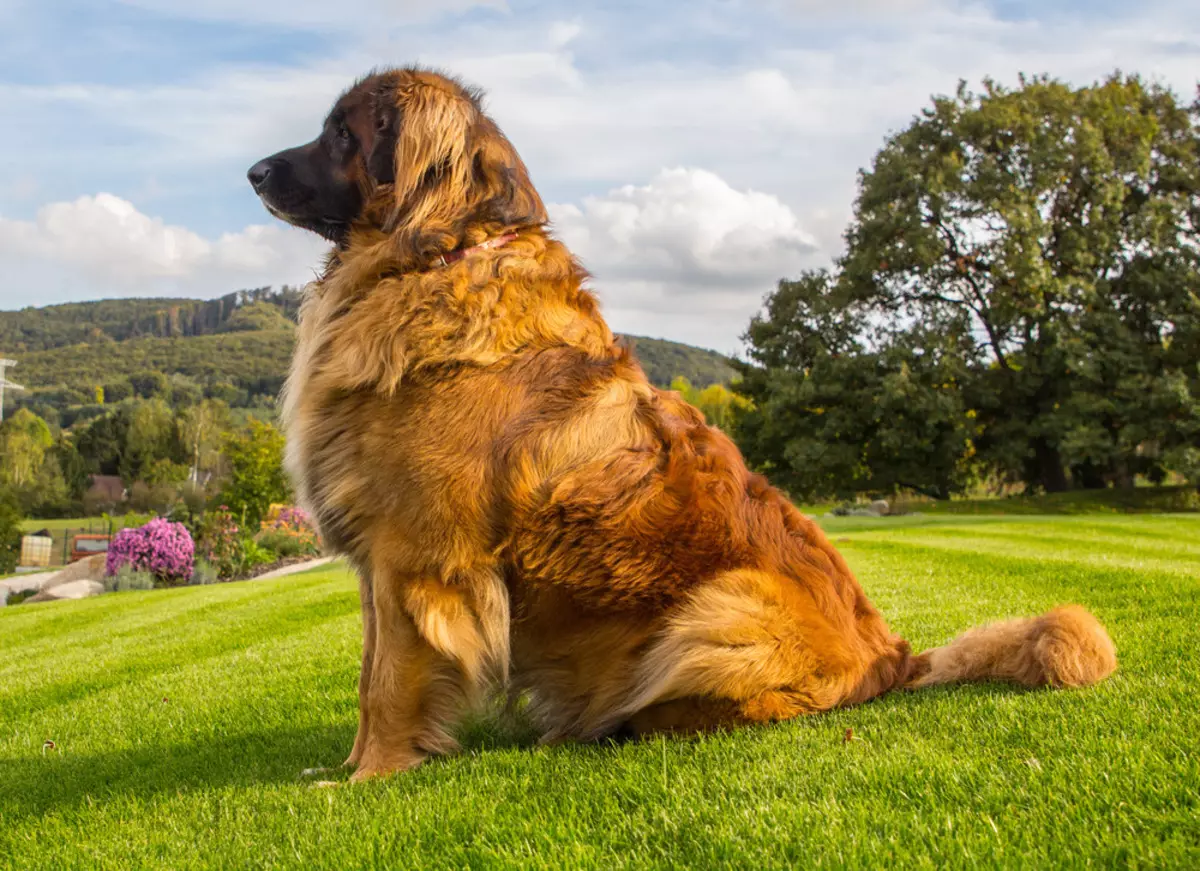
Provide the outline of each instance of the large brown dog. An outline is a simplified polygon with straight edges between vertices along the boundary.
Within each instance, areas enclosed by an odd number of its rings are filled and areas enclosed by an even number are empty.
[[[546,740],[591,739],[619,731],[691,730],[779,720],[865,701],[889,690],[962,680],[1003,679],[1027,685],[1081,686],[1103,679],[1117,666],[1112,643],[1099,622],[1076,605],[976,630],[917,657],[888,627],[821,531],[745,465],[734,444],[676,394],[655,389],[602,320],[580,264],[546,231],[547,213],[516,151],[481,109],[479,95],[436,73],[405,68],[371,75],[338,100],[318,140],[255,164],[249,178],[272,213],[335,242],[323,277],[308,290],[284,404],[290,473],[328,543],[348,556],[360,574],[364,632],[359,729],[349,760],[359,778],[405,769],[455,747],[451,730],[466,705],[496,687],[526,694]]]

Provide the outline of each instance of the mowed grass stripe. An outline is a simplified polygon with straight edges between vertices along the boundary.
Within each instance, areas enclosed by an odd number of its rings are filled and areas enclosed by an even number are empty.
[[[271,764],[279,741],[294,741],[308,731],[336,733],[335,738],[344,740],[347,727],[352,738],[357,700],[352,689],[360,650],[354,617],[325,621],[289,636],[267,636],[244,648],[206,656],[88,694],[85,698],[44,710],[23,719],[0,742],[0,760],[7,760],[14,776],[0,783],[0,807],[7,807],[6,816],[40,815],[52,807],[83,801],[100,801],[125,791],[151,793],[168,785],[177,788],[183,775],[210,786],[214,777],[253,781],[265,773],[259,763]],[[53,753],[39,752],[47,736],[57,744]],[[293,777],[298,773],[290,767],[271,774]],[[345,747],[319,746],[345,754]],[[226,724],[240,724],[240,729],[228,730]],[[334,765],[341,757],[324,760]],[[341,718],[339,727],[328,723]],[[296,673],[307,675],[302,683]]]
[[[884,614],[892,628],[906,637],[917,650],[944,643],[969,627],[994,620],[1039,614],[1059,604],[1083,604],[1105,624],[1118,648],[1121,671],[1192,676],[1200,671],[1200,622],[1193,619],[1200,611],[1200,580],[1186,572],[1142,571],[1124,568],[1097,569],[1064,561],[994,554],[971,554],[918,541],[902,540],[858,541],[844,546],[847,560],[863,581],[867,593]],[[1164,659],[1164,649],[1173,650],[1173,656]]]
[[[189,601],[191,590],[130,593],[67,604],[82,611],[94,602],[121,598],[150,600],[143,608],[132,602],[130,615],[113,614],[112,622],[93,621],[85,632],[66,631],[30,645],[30,653],[7,659],[0,669],[0,707],[15,718],[25,716],[42,707],[58,704],[183,663],[243,648],[265,638],[285,636],[306,629],[312,622],[358,614],[358,596],[349,577],[341,573],[335,580],[320,577],[287,583],[287,579],[254,583],[262,589],[232,590],[214,589],[199,607]],[[54,668],[29,667],[39,662],[54,662]],[[161,595],[164,600],[157,610],[152,600]],[[4,624],[0,621],[0,637],[6,636]]]
[[[1025,529],[1002,527],[924,527],[886,532],[879,531],[859,532],[849,540],[867,541],[882,537],[890,541],[918,544],[945,549],[956,549],[979,553],[1036,557],[1045,561],[1061,561],[1099,566],[1120,566],[1141,570],[1161,570],[1200,575],[1200,521],[1188,529],[1197,541],[1153,537],[1140,530],[1117,535],[1106,527],[1092,529],[1082,528],[1071,531],[1052,526]]]
[[[127,604],[151,611],[126,625],[127,639],[106,670],[137,664],[128,680],[105,683],[61,646],[45,645],[26,668],[68,684],[75,669],[89,690],[29,712],[15,728],[0,715],[0,868],[428,867],[611,868],[1073,867],[1082,865],[1187,868],[1200,862],[1197,680],[1196,586],[1186,563],[1145,571],[1023,552],[994,553],[939,547],[930,523],[915,542],[899,524],[841,544],[875,603],[916,648],[938,643],[983,620],[1037,612],[1062,601],[1079,601],[1098,613],[1116,637],[1123,665],[1112,680],[1082,692],[1025,691],[996,684],[892,694],[871,704],[770,727],[688,739],[537,748],[522,729],[486,721],[466,731],[466,753],[387,780],[315,791],[297,776],[302,767],[340,761],[354,736],[359,638],[354,581],[342,571],[274,582],[283,595],[222,591],[222,608],[177,611],[171,597],[212,596],[209,589],[103,597],[72,608]],[[20,673],[4,673],[0,692],[20,697]],[[99,649],[106,641],[100,624],[81,643]],[[1090,517],[1063,532],[1087,537]],[[42,731],[61,748],[41,754]],[[216,643],[223,631],[239,644]]]

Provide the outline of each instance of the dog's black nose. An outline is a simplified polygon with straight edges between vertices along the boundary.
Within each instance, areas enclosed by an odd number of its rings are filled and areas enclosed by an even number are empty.
[[[269,160],[262,160],[251,167],[246,175],[255,191],[260,191],[268,179],[271,172],[271,168]]]

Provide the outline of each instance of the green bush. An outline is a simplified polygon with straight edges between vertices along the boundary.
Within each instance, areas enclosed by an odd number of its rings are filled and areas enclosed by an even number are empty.
[[[204,560],[197,560],[194,565],[193,573],[188,585],[208,585],[216,583],[220,580],[219,573],[217,567],[210,563]]]
[[[138,590],[149,590],[155,588],[155,578],[153,574],[143,571],[136,571],[128,563],[121,566],[115,574],[105,578],[104,583],[106,592],[124,592]]]
[[[247,573],[257,566],[269,564],[276,561],[277,557],[275,552],[259,545],[254,539],[248,539],[243,542],[243,557],[242,572]]]
[[[254,539],[259,546],[275,553],[281,558],[286,558],[309,554],[315,552],[310,545],[298,537],[283,531],[263,531]]]
[[[15,569],[19,556],[22,533],[22,518],[15,499],[9,493],[0,493],[0,574],[9,574]]]

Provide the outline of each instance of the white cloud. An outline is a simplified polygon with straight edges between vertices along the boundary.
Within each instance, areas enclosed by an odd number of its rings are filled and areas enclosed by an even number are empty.
[[[478,7],[489,7],[501,10],[507,10],[506,0],[443,0],[434,6],[422,0],[343,0],[337,3],[320,0],[190,0],[185,5],[173,0],[120,0],[125,4],[157,13],[203,20],[279,25],[291,28],[354,29],[364,26],[392,25],[422,20],[448,11],[456,12]]]
[[[783,275],[793,274],[814,259],[819,247],[791,209],[773,195],[751,190],[737,191],[716,174],[700,169],[663,169],[646,186],[623,185],[602,196],[585,197],[581,205],[553,204],[549,206],[555,230],[595,276],[595,289],[618,330],[651,335],[669,334],[730,351],[729,319],[742,324],[754,312],[763,292]],[[709,324],[692,323],[688,328],[673,320],[679,313],[699,310],[711,317]]]
[[[300,257],[273,253],[292,245],[321,246],[305,235],[255,238],[247,223],[265,221],[242,173],[256,158],[313,137],[332,100],[354,77],[377,65],[424,61],[451,70],[488,89],[490,111],[521,152],[546,199],[570,205],[554,207],[560,230],[597,275],[597,290],[620,329],[656,333],[731,350],[759,300],[781,276],[834,257],[851,210],[857,169],[868,165],[889,132],[901,128],[937,94],[990,75],[1011,86],[1019,73],[1045,72],[1082,85],[1121,67],[1172,86],[1187,101],[1194,93],[1200,48],[1200,22],[1186,0],[1155,0],[1115,11],[1063,5],[1005,19],[984,0],[850,0],[833,5],[812,0],[752,0],[649,7],[635,19],[585,4],[568,12],[540,7],[506,15],[479,8],[429,27],[380,27],[381,16],[410,14],[417,4],[371,0],[332,7],[320,0],[254,3],[200,0],[181,12],[167,0],[129,0],[165,13],[306,28],[333,19],[357,22],[357,32],[338,30],[333,53],[311,62],[217,64],[162,84],[0,85],[0,115],[35,120],[53,111],[71,133],[16,124],[0,145],[0,208],[29,208],[8,191],[38,190],[40,199],[71,200],[80,192],[109,189],[142,204],[153,194],[176,198],[170,214],[186,225],[208,219],[209,235],[192,234],[210,248],[178,282],[213,287],[231,275],[261,275],[261,284],[296,280],[295,273],[267,275],[270,257],[284,271]],[[86,180],[93,167],[125,166],[135,179],[124,186]],[[663,175],[662,166],[704,167],[710,174]],[[104,136],[78,132],[81,118],[99,119]],[[59,260],[79,275],[84,267],[60,251]],[[3,167],[19,167],[29,181],[19,181]],[[221,228],[240,241],[222,246]],[[726,224],[712,217],[726,208]]]
[[[32,222],[0,218],[0,251],[10,275],[24,279],[13,283],[24,288],[37,288],[36,295],[15,300],[18,304],[33,305],[111,295],[163,296],[179,294],[215,296],[243,287],[267,284],[298,283],[310,280],[327,245],[312,235],[284,226],[253,226],[209,240],[185,227],[173,226],[139,211],[132,203],[106,192],[42,206]]]

